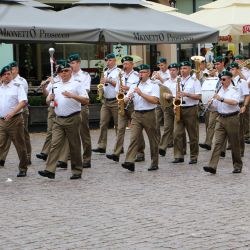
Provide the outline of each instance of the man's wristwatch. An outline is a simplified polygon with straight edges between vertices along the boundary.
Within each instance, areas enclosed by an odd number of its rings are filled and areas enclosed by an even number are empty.
[[[220,101],[223,102],[224,102],[224,98],[221,98]]]

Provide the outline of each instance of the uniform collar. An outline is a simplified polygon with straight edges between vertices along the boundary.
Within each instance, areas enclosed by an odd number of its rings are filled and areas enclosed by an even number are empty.
[[[73,71],[73,75],[76,76],[80,75],[80,74],[82,71],[80,68],[79,71],[75,73]]]
[[[114,66],[114,67],[110,69],[108,67],[108,70],[106,71],[110,72],[117,68],[117,65]]]

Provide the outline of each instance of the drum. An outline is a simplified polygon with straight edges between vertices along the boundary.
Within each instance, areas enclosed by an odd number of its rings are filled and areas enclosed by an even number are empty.
[[[216,90],[216,86],[218,82],[219,78],[217,77],[210,77],[206,78],[202,85],[202,103],[206,105],[210,99],[214,96]]]

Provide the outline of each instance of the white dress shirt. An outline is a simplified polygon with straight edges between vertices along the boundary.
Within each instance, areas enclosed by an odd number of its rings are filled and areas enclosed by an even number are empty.
[[[104,77],[109,78],[111,80],[116,82],[117,84],[119,81],[119,74],[121,70],[116,66],[114,68],[106,70],[104,73]],[[103,87],[104,93],[104,98],[109,98],[107,99],[116,98],[116,88],[111,84],[109,82],[107,86],[104,85],[104,89]]]
[[[239,90],[238,92],[237,87],[230,85],[225,91],[223,87],[220,88],[218,94],[221,98],[234,100],[235,101],[239,103],[240,97]],[[238,104],[236,105],[230,105],[220,101],[216,100],[213,101],[213,106],[215,106],[217,110],[220,114],[227,114],[236,112],[240,109]]]
[[[182,92],[186,92],[190,94],[195,94],[200,95],[202,94],[200,81],[193,77],[193,76],[189,76],[185,78],[181,78],[181,82],[180,87]],[[180,106],[191,106],[198,105],[199,101],[200,100],[195,100],[191,98],[187,97],[183,97],[182,101],[185,102]]]
[[[249,90],[248,85],[246,80],[242,79],[240,79],[240,76],[236,76],[233,80],[233,83],[234,81],[235,86],[239,92],[240,98],[240,103],[244,102],[244,100],[245,96],[249,95]]]
[[[18,85],[12,80],[10,83],[6,84],[2,84],[0,87],[0,117],[4,117],[9,113],[15,109],[15,108],[20,102],[25,101],[27,102],[27,95],[22,85]],[[20,113],[22,111],[21,109]]]
[[[169,88],[171,92],[173,97],[176,97],[177,85],[177,78],[173,79],[171,78],[169,79],[163,83],[163,86],[165,86]]]
[[[83,84],[71,78],[68,82],[61,82],[61,81],[54,84],[55,103],[56,102],[57,102],[57,106],[55,108],[55,112],[57,116],[67,116],[78,111],[81,111],[81,103],[77,101],[72,98],[68,98],[63,95],[62,92],[67,91],[86,98],[89,98],[86,90]],[[51,90],[50,95],[52,92]]]
[[[142,92],[143,93],[150,96],[154,96],[155,97],[160,98],[160,93],[159,86],[156,84],[152,83],[150,79],[147,80],[147,81],[138,85],[139,88]],[[149,110],[153,109],[157,107],[157,104],[153,104],[149,102],[145,99],[136,93],[134,93],[133,101],[134,105],[134,110]],[[137,86],[137,84],[132,84],[134,85],[131,85],[130,89],[127,95],[128,97],[129,95],[129,94],[134,92],[134,90]]]
[[[28,84],[26,80],[27,79],[25,79],[18,74],[13,80],[14,83],[22,85],[24,89],[26,94],[28,95]]]
[[[90,88],[91,80],[90,74],[87,72],[83,71],[80,69],[77,73],[73,73],[72,75],[74,79],[75,80],[80,82],[84,85],[84,89],[85,88],[87,92],[90,92]]]
[[[127,74],[126,72],[122,72],[122,84],[125,86],[129,87],[133,84],[137,84],[139,81],[139,76],[138,72],[137,72],[133,70]],[[116,89],[115,87],[117,94],[120,90],[120,79],[116,85]]]

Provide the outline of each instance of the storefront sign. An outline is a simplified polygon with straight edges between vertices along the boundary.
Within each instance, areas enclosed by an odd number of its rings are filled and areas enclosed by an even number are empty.
[[[232,40],[232,36],[230,35],[226,35],[228,36],[219,36],[219,41],[224,41],[231,42]]]
[[[250,33],[250,25],[244,25],[243,28],[243,34],[248,33]]]

